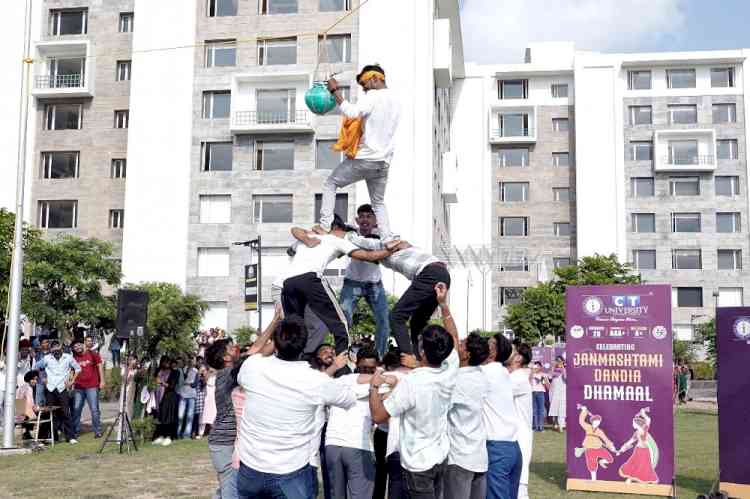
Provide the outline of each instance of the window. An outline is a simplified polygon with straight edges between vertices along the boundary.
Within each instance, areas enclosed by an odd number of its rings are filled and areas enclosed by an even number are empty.
[[[45,113],[44,130],[63,130],[80,129],[82,126],[82,104],[47,104],[45,107]]]
[[[334,213],[340,216],[344,220],[348,220],[348,194],[344,193],[337,193],[335,200]],[[315,194],[315,205],[314,220],[319,220],[322,203],[322,194]]]
[[[49,229],[68,229],[77,227],[77,208],[78,202],[73,200],[60,200],[58,201],[39,201],[39,209],[38,224],[40,228]]]
[[[700,196],[700,177],[670,177],[669,181],[670,189],[670,196]]]
[[[206,54],[205,52],[206,61],[205,64],[207,68],[216,67],[230,67],[236,65],[236,40],[222,40],[218,41],[207,41],[205,45]]]
[[[78,35],[87,33],[87,9],[72,9],[70,10],[50,10],[49,21],[49,34],[53,36],[70,35]]]
[[[329,12],[351,10],[351,0],[320,0],[319,7],[319,12]]]
[[[333,146],[338,141],[334,140],[318,140],[316,147],[316,169],[334,169],[342,160],[342,152],[333,150]]]
[[[333,35],[327,36],[325,47],[324,46],[324,40],[321,36],[319,39],[319,59],[322,60],[324,52],[329,63],[348,63],[352,62],[351,55],[352,50],[351,43],[351,35],[347,34],[343,35]]]
[[[42,159],[41,178],[46,179],[60,179],[77,178],[79,175],[79,152],[59,152],[41,152]]]
[[[498,166],[503,167],[525,167],[529,165],[529,148],[512,148],[508,149],[499,149],[496,154]]]
[[[725,213],[716,213],[716,233],[739,233],[741,230],[741,216],[739,212],[729,212]]]
[[[653,142],[649,141],[631,141],[630,144],[630,152],[629,159],[633,161],[653,161]]]
[[[511,236],[528,236],[528,217],[500,217],[500,235],[508,237]]]
[[[526,288],[522,287],[500,287],[500,305],[503,306],[520,303],[522,295]]]
[[[565,132],[569,131],[569,118],[552,118],[553,131],[558,132]]]
[[[259,0],[260,14],[264,15],[287,14],[296,14],[298,11],[297,0]]]
[[[632,251],[633,257],[633,265],[634,269],[639,270],[652,270],[656,269],[656,250],[650,249],[638,249]]]
[[[655,214],[651,213],[634,213],[631,215],[632,231],[636,233],[655,233]]]
[[[134,24],[134,12],[127,12],[125,13],[120,13],[119,24],[119,33],[129,33],[133,32]]]
[[[717,158],[721,160],[734,160],[738,159],[738,141],[735,139],[724,139],[720,140],[717,140]]]
[[[742,270],[742,253],[740,249],[719,249],[717,252],[717,268],[720,270]]]
[[[256,170],[268,171],[281,170],[290,170],[294,169],[295,147],[294,141],[272,142],[268,141],[258,141],[256,144]]]
[[[257,119],[258,123],[284,123],[293,122],[296,114],[296,89],[284,89],[274,90],[258,89],[256,93],[257,109]]]
[[[232,150],[233,142],[208,142],[203,144],[203,158],[202,163],[203,167],[203,171],[232,171],[232,158],[233,154]]]
[[[258,65],[264,66],[273,65],[282,65],[297,64],[297,38],[285,38],[283,39],[270,39],[258,40],[257,44],[258,56]]]
[[[112,159],[111,164],[111,169],[110,174],[111,178],[115,179],[122,178],[126,178],[127,167],[127,163],[126,159]]]
[[[701,253],[701,249],[674,249],[672,252],[672,269],[677,270],[699,270],[702,268]]]
[[[47,75],[37,77],[36,86],[44,88],[77,88],[82,87],[85,83],[85,77],[86,59],[81,56],[76,58],[55,58],[49,59]]]
[[[565,167],[569,166],[569,152],[556,152],[552,154],[553,166],[558,167]]]
[[[670,105],[668,108],[670,123],[675,124],[693,124],[697,123],[697,105]]]
[[[198,277],[224,277],[229,276],[230,266],[230,255],[229,248],[223,247],[215,248],[198,248]]]
[[[732,123],[736,122],[736,104],[712,104],[712,119],[714,124],[728,123]]]
[[[214,195],[199,195],[200,209],[199,219],[201,224],[227,224],[231,222],[231,195],[218,194]]]
[[[555,236],[562,237],[569,236],[571,235],[570,222],[555,222],[553,227]]]
[[[689,324],[683,325],[674,324],[672,329],[673,329],[674,340],[685,341],[693,341],[695,337],[695,327]]]
[[[652,84],[651,81],[651,71],[645,70],[635,70],[631,71],[628,71],[628,84],[630,90],[646,90],[651,89]]]
[[[717,305],[720,307],[739,307],[743,306],[743,289],[739,287],[734,288],[718,288],[718,296]]]
[[[630,119],[631,125],[652,125],[652,106],[630,106]]]
[[[114,209],[109,211],[109,229],[124,229],[124,209]]]
[[[509,257],[506,261],[501,262],[500,269],[501,272],[528,272],[529,268],[528,257],[524,255],[517,257]]]
[[[500,182],[500,201],[505,202],[524,202],[528,200],[529,182]]]
[[[693,165],[698,164],[699,160],[698,153],[698,140],[676,140],[668,142],[668,158],[669,164],[678,165]]]
[[[568,84],[551,84],[551,94],[553,98],[568,98]]]
[[[209,17],[213,17],[236,16],[238,11],[238,0],[208,0],[208,10],[207,14]]]
[[[719,88],[735,87],[734,76],[734,68],[712,68],[710,72],[711,82],[711,87]]]
[[[653,197],[655,194],[655,185],[653,177],[633,177],[631,180],[632,197],[638,198]]]
[[[202,115],[204,119],[220,119],[229,118],[231,105],[231,91],[207,91],[203,93],[203,106]]]
[[[672,213],[672,232],[683,232],[694,233],[701,232],[701,217],[700,213]]]
[[[667,86],[672,89],[689,88],[696,88],[696,74],[695,69],[674,69],[666,71],[667,81]]]
[[[498,115],[500,137],[526,137],[532,135],[529,125],[529,115],[524,113],[504,113]]]
[[[573,200],[573,196],[569,187],[560,187],[558,188],[553,188],[553,195],[554,201],[559,202],[568,202]]]
[[[292,223],[293,217],[292,195],[253,195],[253,223],[257,224],[264,223]]]
[[[498,81],[498,99],[528,99],[528,80],[502,80]]]
[[[117,61],[117,66],[116,81],[127,81],[131,80],[131,73],[132,61],[128,60]]]
[[[569,257],[554,257],[553,260],[553,267],[556,269],[566,267],[571,265],[571,258]]]
[[[116,110],[114,113],[114,128],[121,129],[128,128],[129,118],[129,110]]]
[[[736,196],[740,194],[739,183],[739,176],[715,176],[715,196]]]
[[[703,307],[702,287],[679,287],[677,288],[673,288],[673,302],[676,302],[677,307]]]

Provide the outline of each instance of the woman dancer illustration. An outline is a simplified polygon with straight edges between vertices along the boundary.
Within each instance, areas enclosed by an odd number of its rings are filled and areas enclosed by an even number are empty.
[[[659,458],[659,450],[657,445],[650,433],[651,418],[649,416],[650,408],[646,407],[640,410],[633,419],[634,434],[628,441],[624,443],[617,453],[618,455],[632,448],[634,449],[627,461],[620,467],[619,472],[620,476],[625,479],[627,483],[635,482],[649,484],[658,483],[659,479],[655,471]]]

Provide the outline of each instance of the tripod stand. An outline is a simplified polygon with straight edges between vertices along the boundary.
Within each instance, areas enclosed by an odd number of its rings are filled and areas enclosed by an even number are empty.
[[[123,454],[123,447],[126,447],[129,455],[131,454],[131,444],[135,451],[139,451],[137,445],[133,432],[131,422],[126,409],[127,401],[127,387],[129,382],[130,366],[130,353],[129,351],[123,370],[123,382],[121,390],[121,396],[118,415],[113,423],[109,428],[98,452],[100,455],[108,443],[117,443],[119,447],[119,453]],[[117,429],[117,434],[115,438],[110,438],[116,427]]]

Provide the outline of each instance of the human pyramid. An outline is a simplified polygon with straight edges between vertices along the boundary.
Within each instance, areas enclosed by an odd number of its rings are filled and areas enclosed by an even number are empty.
[[[525,345],[514,347],[501,333],[489,339],[475,333],[460,336],[449,308],[448,295],[451,279],[446,263],[391,233],[384,198],[400,111],[397,95],[386,86],[385,73],[379,65],[365,66],[356,79],[364,91],[356,104],[344,100],[334,78],[327,83],[345,118],[336,148],[347,156],[324,183],[320,223],[311,229],[293,228],[294,243],[286,272],[272,284],[276,311],[274,319],[242,358],[228,340],[215,342],[206,352],[207,363],[216,370],[216,420],[208,441],[219,480],[218,497],[312,499],[319,497],[318,470],[322,476],[324,497],[336,499],[386,497],[393,499],[410,498],[483,499],[527,497],[528,467],[531,455],[531,349]],[[363,296],[374,311],[377,325],[375,347],[365,346],[349,359],[349,332],[355,304]],[[333,213],[336,190],[361,180],[366,181],[372,203],[357,208],[357,230]],[[412,282],[389,315],[379,265],[400,273]],[[322,276],[329,263],[345,254],[352,259],[346,271],[341,306]],[[443,326],[427,323],[438,308]],[[333,335],[335,346],[324,343],[328,331]],[[231,393],[239,384],[244,402]],[[235,410],[243,407],[240,423],[235,423]],[[398,348],[388,349],[391,332]]]

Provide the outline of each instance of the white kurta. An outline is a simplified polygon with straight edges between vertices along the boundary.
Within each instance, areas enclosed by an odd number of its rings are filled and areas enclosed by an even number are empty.
[[[520,484],[528,484],[529,478],[529,469],[532,456],[533,446],[532,416],[533,412],[533,407],[532,390],[530,382],[531,369],[525,368],[513,371],[510,375],[513,386],[514,405],[517,413],[519,422],[517,434],[517,439],[521,450],[523,462]]]
[[[549,417],[560,417],[565,418],[566,414],[566,383],[563,381],[562,376],[555,376],[552,380],[550,388],[550,404]]]

